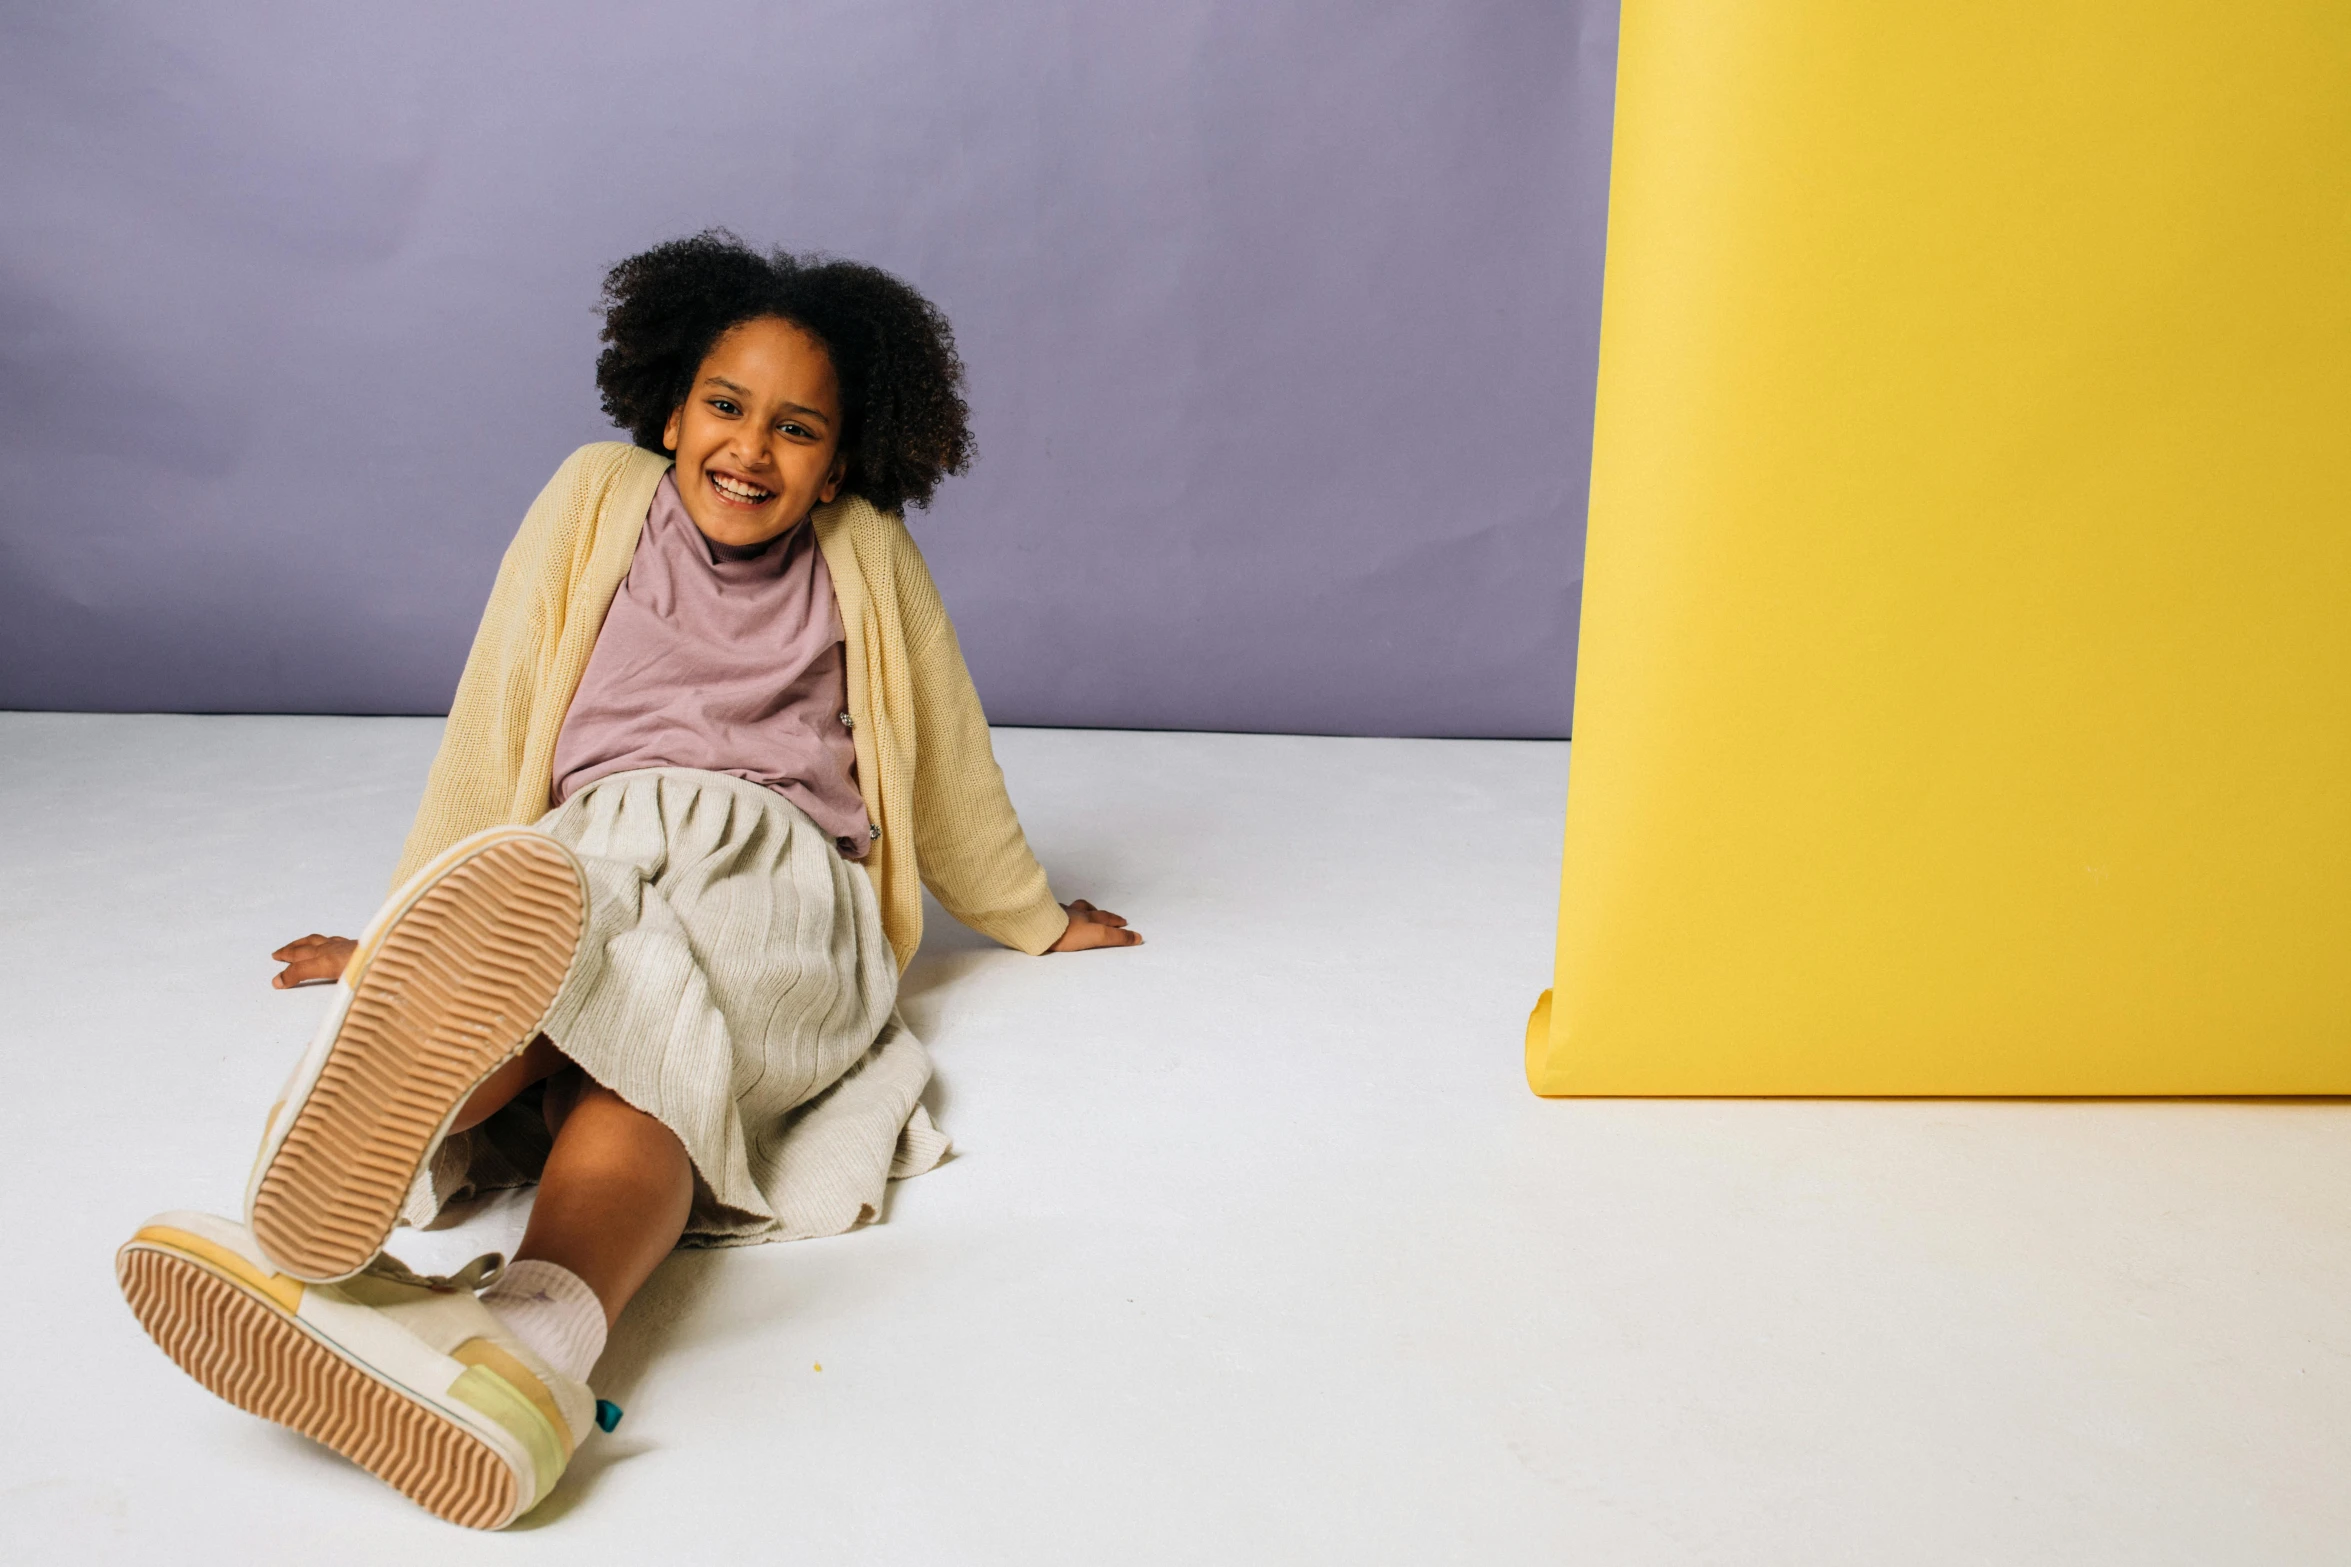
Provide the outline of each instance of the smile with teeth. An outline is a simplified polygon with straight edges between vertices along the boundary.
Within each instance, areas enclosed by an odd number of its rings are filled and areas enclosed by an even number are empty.
[[[706,473],[712,485],[728,498],[744,504],[762,504],[773,497],[775,492],[715,473]]]

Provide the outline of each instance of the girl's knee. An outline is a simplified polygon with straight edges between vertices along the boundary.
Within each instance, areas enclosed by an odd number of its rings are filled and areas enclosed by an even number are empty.
[[[576,1124],[580,1136],[603,1145],[640,1152],[658,1151],[684,1157],[683,1143],[659,1118],[632,1105],[613,1090],[578,1072],[570,1090],[571,1099],[566,1116],[567,1123]]]

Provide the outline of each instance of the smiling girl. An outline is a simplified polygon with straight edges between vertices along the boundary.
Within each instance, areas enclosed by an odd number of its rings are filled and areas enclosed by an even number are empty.
[[[160,1215],[121,1249],[117,1269],[133,1309],[164,1350],[215,1393],[332,1445],[446,1518],[485,1528],[511,1523],[546,1495],[589,1428],[618,1418],[585,1384],[618,1313],[670,1249],[839,1233],[876,1216],[887,1179],[929,1170],[948,1147],[919,1104],[931,1065],[896,1013],[897,978],[921,939],[923,887],[966,924],[1029,954],[1139,943],[1117,914],[1055,899],[1011,808],[952,626],[902,518],[971,456],[959,364],[945,319],[906,284],[860,264],[760,254],[716,230],[632,257],[608,275],[599,383],[607,413],[635,439],[576,451],[532,505],[496,577],[388,903],[357,940],[311,935],[279,949],[278,987],[333,981],[333,1004],[270,1117],[241,1224],[192,1212]],[[380,1252],[396,1222],[425,1222],[464,1193],[536,1179],[539,1190],[513,1265],[486,1257],[454,1279],[422,1279]]]

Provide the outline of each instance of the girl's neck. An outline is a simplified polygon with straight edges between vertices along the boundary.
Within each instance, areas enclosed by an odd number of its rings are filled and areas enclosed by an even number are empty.
[[[740,562],[758,559],[781,547],[807,519],[802,521],[765,540],[749,545],[728,544],[712,539],[697,527],[695,531],[716,561]]]

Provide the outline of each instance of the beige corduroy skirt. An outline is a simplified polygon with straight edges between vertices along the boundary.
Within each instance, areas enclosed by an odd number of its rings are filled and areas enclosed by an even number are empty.
[[[615,774],[591,784],[537,824],[573,849],[587,872],[588,933],[542,1031],[594,1080],[663,1122],[684,1143],[697,1175],[685,1244],[727,1245],[835,1234],[877,1217],[887,1180],[932,1169],[950,1146],[918,1102],[931,1074],[927,1052],[896,1015],[897,970],[871,882],[796,806],[769,789],[722,773],[666,768]],[[535,1094],[447,1141],[416,1183],[405,1217],[421,1225],[462,1195],[535,1180],[549,1143]]]

